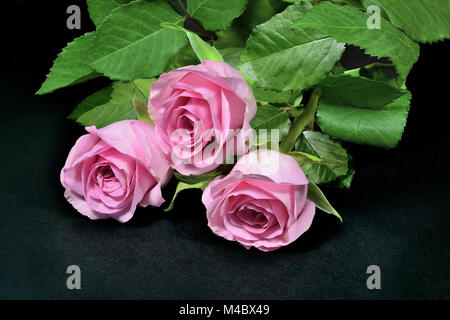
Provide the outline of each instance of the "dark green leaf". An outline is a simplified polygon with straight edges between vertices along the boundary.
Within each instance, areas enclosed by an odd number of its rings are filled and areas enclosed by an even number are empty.
[[[216,34],[218,39],[214,42],[215,47],[219,49],[223,49],[231,47],[235,47],[244,48],[246,43],[247,37],[249,36],[250,32],[245,29],[244,27],[237,23],[233,23],[233,25],[226,29],[221,31],[217,31]]]
[[[171,64],[170,64],[166,70],[166,72],[186,66],[190,65],[194,65],[198,64],[198,59],[190,44],[188,42],[178,53],[172,60]]]
[[[343,74],[345,75],[330,76],[326,77],[319,85],[322,90],[322,96],[328,100],[334,103],[344,104],[356,107],[369,108],[379,108],[384,107],[396,99],[403,95],[402,91],[391,86],[383,82],[360,77],[355,77]]]
[[[331,214],[335,216],[342,222],[343,222],[342,218],[339,214],[332,206],[327,199],[323,193],[317,185],[311,182],[310,182],[308,186],[308,190],[307,199],[313,202],[316,206],[318,208],[327,213]]]
[[[101,128],[119,120],[138,119],[138,117],[132,102],[135,94],[135,87],[133,83],[125,83],[115,82],[112,86],[112,90],[110,100],[103,104],[99,105],[90,105],[87,103],[95,103],[104,99],[107,92],[106,89],[95,98],[91,96],[76,109],[72,115],[71,118],[75,120],[80,124],[86,127],[89,126],[96,126],[97,128]],[[82,113],[78,118],[74,117],[81,113]]]
[[[249,0],[248,3],[247,8],[243,15],[239,18],[239,22],[243,25],[249,30],[254,29],[258,25],[267,21],[273,16],[283,10],[285,6],[281,1],[277,0]]]
[[[230,26],[232,21],[243,13],[245,9],[248,0],[228,0],[224,1],[212,0],[187,0],[187,10],[191,17],[201,22],[203,26],[206,30],[222,30]]]
[[[271,129],[279,130],[279,141],[281,141],[286,135],[289,130],[290,125],[289,114],[283,110],[279,108],[274,107],[270,105],[260,105],[257,109],[256,115],[250,123],[252,127],[256,132],[260,141],[256,141],[257,137],[255,137],[254,142],[259,145],[266,142],[259,134],[259,130],[265,129],[267,134],[266,139],[272,140]]]
[[[419,54],[419,46],[384,18],[381,18],[381,29],[370,29],[366,26],[369,15],[349,6],[341,6],[333,4],[329,2],[322,2],[316,6],[312,10],[296,21],[293,27],[319,30],[337,40],[358,46],[366,50],[367,53],[380,57],[387,57],[394,63],[400,76],[405,80],[414,63],[417,61]]]
[[[113,86],[111,85],[107,87],[100,90],[89,96],[81,102],[73,112],[67,117],[72,120],[76,120],[83,115],[83,114],[96,107],[107,103],[111,100],[111,96],[113,92]]]
[[[159,75],[166,69],[173,58],[185,44],[187,40],[183,33],[162,27],[160,23],[174,23],[182,19],[168,3],[162,0],[150,2],[133,2],[115,9],[101,25],[98,29],[89,61],[91,67],[113,79],[126,81],[138,78],[149,78]]]
[[[296,144],[295,152],[290,153],[299,163],[307,176],[308,180],[318,184],[330,182],[335,180],[339,177],[347,174],[348,170],[348,162],[349,158],[347,153],[343,147],[338,143],[330,139],[330,137],[321,133],[313,131],[304,131],[300,137]]]
[[[268,89],[253,86],[252,89],[255,97],[257,101],[263,102],[274,103],[288,103],[291,99],[293,95],[293,91],[280,91]]]
[[[231,166],[227,165],[223,165],[218,168],[214,170],[204,174],[198,175],[188,175],[190,176],[183,175],[177,172],[174,173],[175,176],[177,180],[186,184],[196,184],[206,182],[208,182],[212,180],[218,176],[228,173],[231,169]]]
[[[94,72],[94,70],[86,64],[95,34],[93,33],[87,33],[68,44],[58,56],[53,65],[45,81],[36,94],[46,94],[52,92],[57,89],[81,83],[100,76],[100,74]]]
[[[429,1],[417,0],[372,0],[366,1],[367,5],[371,4],[380,6],[387,14],[393,24],[402,29],[414,40],[421,42],[429,43],[450,38],[450,1],[446,0],[433,0]]]
[[[302,16],[312,8],[310,3],[299,3],[290,6],[283,12],[276,15],[266,22],[256,27],[247,41],[247,46],[241,58],[240,70],[248,77],[256,82],[257,86],[284,91],[289,90],[299,90],[308,88],[317,83],[327,74],[331,71],[336,63],[340,58],[344,50],[344,45],[339,43],[323,34],[314,30],[310,31],[290,28],[293,22]]]
[[[371,109],[357,108],[346,105],[338,104],[321,99],[317,115],[317,120],[322,131],[341,140],[355,143],[375,146],[388,149],[396,146],[400,140],[405,126],[407,117],[409,110],[409,103],[411,98],[411,94],[405,90],[403,96],[381,109]]]
[[[170,211],[174,208],[175,201],[179,193],[185,190],[192,189],[199,189],[203,191],[206,187],[210,181],[206,181],[195,184],[187,184],[183,182],[179,181],[174,195],[169,206],[165,209],[163,210],[166,212]]]
[[[124,4],[128,3],[132,0],[87,0],[88,9],[89,15],[91,19],[94,23],[96,27],[99,27],[101,24],[112,11],[117,8]]]

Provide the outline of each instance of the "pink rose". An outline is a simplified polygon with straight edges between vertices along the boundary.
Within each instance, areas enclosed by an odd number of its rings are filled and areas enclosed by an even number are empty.
[[[251,128],[249,123],[254,117],[256,110],[256,103],[251,89],[239,71],[226,63],[215,61],[204,60],[200,65],[183,67],[160,76],[159,80],[153,83],[150,90],[149,113],[156,125],[156,129],[169,148],[164,149],[170,160],[173,168],[185,175],[205,173],[218,167],[231,152],[237,155],[245,153],[245,141],[249,140]]]
[[[315,205],[310,201],[306,200],[308,181],[295,159],[287,155],[270,150],[252,151],[241,158],[227,176],[219,176],[208,185],[203,194],[202,200],[207,210],[208,225],[214,233],[231,241],[237,241],[248,249],[253,246],[263,251],[270,251],[278,249],[294,241],[310,228],[315,212]]]
[[[61,183],[66,188],[65,197],[80,213],[92,219],[99,219],[112,218],[122,222],[126,222],[131,219],[137,206],[160,206],[164,201],[161,194],[161,187],[167,183],[172,173],[169,164],[159,148],[160,141],[155,132],[154,126],[146,122],[126,120],[114,123],[102,129],[91,127],[85,128],[89,133],[79,138],[69,155],[65,165],[61,172]]]

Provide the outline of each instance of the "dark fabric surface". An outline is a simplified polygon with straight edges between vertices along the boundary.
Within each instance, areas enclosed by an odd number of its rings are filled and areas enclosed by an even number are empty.
[[[123,224],[113,221],[91,221],[78,213],[65,201],[59,181],[59,172],[71,147],[84,130],[65,118],[81,100],[108,82],[98,80],[39,98],[34,95],[56,55],[67,41],[82,33],[65,29],[65,4],[46,5],[23,1],[12,4],[7,50],[12,54],[4,63],[1,80],[0,139],[0,299],[87,299],[91,298],[162,299],[415,299],[450,298],[450,279],[448,271],[450,262],[449,150],[448,117],[444,115],[448,105],[447,82],[438,78],[439,74],[448,74],[449,64],[438,55],[445,52],[446,43],[422,46],[422,56],[411,74],[408,85],[414,96],[413,104],[404,138],[397,149],[387,151],[367,147],[347,145],[354,159],[356,174],[351,190],[327,189],[327,196],[344,217],[343,225],[334,217],[318,212],[309,231],[291,245],[275,252],[265,253],[253,249],[248,251],[235,243],[217,237],[208,229],[200,192],[190,191],[180,195],[173,212],[165,214],[160,208],[140,209],[129,223]],[[66,267],[74,264],[80,266],[82,290],[67,290],[66,285]],[[382,290],[368,290],[366,286],[366,268],[370,265],[380,265]],[[83,32],[92,28],[83,10]],[[163,192],[169,200],[174,189],[173,183]]]

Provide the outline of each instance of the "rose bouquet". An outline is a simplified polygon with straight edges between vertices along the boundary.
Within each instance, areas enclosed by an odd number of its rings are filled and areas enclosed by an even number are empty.
[[[420,0],[348,0],[344,1],[266,0],[207,0],[167,1],[87,0],[89,13],[97,29],[72,41],[59,55],[38,93],[43,94],[103,76],[112,80],[110,85],[86,98],[69,117],[86,128],[87,134],[79,138],[68,157],[60,176],[66,199],[82,214],[92,219],[112,218],[122,222],[130,221],[138,207],[160,207],[165,202],[163,189],[172,178],[178,183],[170,204],[164,210],[171,210],[177,195],[184,190],[194,188],[203,190],[202,198],[209,226],[217,236],[265,251],[275,250],[296,240],[310,227],[317,209],[342,219],[319,188],[323,183],[332,187],[349,188],[355,173],[347,147],[350,142],[388,149],[395,147],[401,139],[410,106],[411,94],[406,87],[406,77],[419,56],[419,42],[434,42],[450,37],[449,1],[435,0],[424,6]],[[358,46],[371,56],[385,59],[356,68],[349,68],[342,58],[349,45]]]

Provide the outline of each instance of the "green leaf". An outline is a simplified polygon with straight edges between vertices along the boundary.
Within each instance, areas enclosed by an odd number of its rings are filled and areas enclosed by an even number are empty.
[[[122,5],[130,2],[130,0],[87,0],[88,9],[89,15],[91,19],[94,23],[96,27],[99,27],[101,24],[112,11]]]
[[[322,90],[322,97],[334,103],[344,104],[356,107],[369,108],[378,108],[383,107],[403,95],[402,91],[383,82],[360,77],[356,77],[344,74],[343,75],[329,76],[322,80],[319,85]]]
[[[293,93],[292,91],[280,91],[263,88],[258,87],[254,86],[252,89],[256,100],[261,102],[276,103],[287,103],[291,100]]]
[[[413,39],[420,42],[429,43],[435,42],[441,40],[450,38],[450,2],[447,0],[434,0],[430,1],[416,0],[370,0],[368,3],[380,6],[387,14],[392,23],[403,30]]]
[[[296,144],[295,152],[288,153],[297,160],[308,178],[308,180],[318,184],[330,182],[335,180],[339,177],[347,174],[348,170],[348,164],[349,156],[343,147],[338,143],[330,139],[330,137],[324,134],[314,131],[304,131],[300,137]]]
[[[322,160],[320,158],[310,154],[302,152],[296,151],[292,151],[288,153],[288,154],[294,158],[296,160],[307,177],[309,181],[313,181],[314,176],[309,173],[316,171],[313,167],[319,165],[320,165]]]
[[[219,51],[225,62],[231,65],[236,67],[239,63],[240,62],[240,58],[244,50],[243,48],[239,48],[229,47],[231,48],[227,48],[219,50]]]
[[[308,3],[299,3],[289,6],[285,11],[276,15],[266,22],[256,27],[247,41],[247,46],[241,58],[240,70],[248,77],[256,82],[258,86],[284,91],[289,90],[298,90],[308,88],[319,82],[325,75],[329,73],[340,58],[344,50],[344,45],[339,43],[319,32],[290,28],[293,22],[304,15],[312,6]]]
[[[267,131],[267,139],[271,138],[271,130],[274,129],[279,130],[279,140],[281,141],[286,135],[289,130],[290,124],[289,114],[283,110],[279,108],[274,107],[270,105],[260,105],[257,109],[255,116],[251,122],[251,127],[255,130],[259,137],[255,137],[253,142],[259,144],[265,143],[267,140],[261,141],[257,141],[256,139],[262,139],[259,135],[259,130],[266,129]]]
[[[88,105],[87,99],[91,103],[104,99],[104,95],[108,92],[105,91],[98,93],[96,99],[92,96],[86,99],[74,112],[70,117],[80,124],[86,127],[89,126],[96,126],[97,128],[101,128],[118,121],[132,119],[139,119],[133,105],[133,100],[135,92],[135,87],[133,83],[126,83],[116,82],[112,84],[112,91],[109,101],[100,105]],[[74,117],[80,113],[82,113],[80,117]],[[85,111],[86,109],[87,111],[83,113],[81,111]]]
[[[172,60],[172,61],[166,70],[166,72],[183,67],[185,66],[198,64],[198,59],[190,44],[188,42],[178,53]]]
[[[369,15],[349,6],[341,6],[333,4],[329,2],[322,2],[296,21],[293,27],[302,28],[312,28],[320,31],[339,41],[358,46],[364,49],[368,53],[380,57],[387,57],[394,63],[400,76],[405,80],[414,63],[417,61],[419,54],[419,46],[384,18],[381,18],[381,29],[368,29],[366,25]]]
[[[181,32],[162,27],[160,23],[174,23],[182,19],[172,8],[169,4],[161,0],[151,2],[133,2],[115,9],[101,25],[98,29],[94,44],[91,51],[90,66],[100,72],[113,79],[126,81],[138,78],[149,78],[159,75],[166,69],[173,58],[186,43],[186,37]]]
[[[310,182],[308,186],[308,190],[307,199],[313,202],[316,206],[316,207],[329,214],[331,214],[337,217],[342,223],[343,221],[342,217],[339,214],[332,206],[327,199],[323,193],[317,185],[311,182]]]
[[[174,207],[175,201],[179,193],[185,190],[192,189],[199,189],[203,191],[207,186],[209,182],[210,181],[206,181],[195,184],[187,184],[183,182],[179,181],[177,185],[175,193],[169,205],[164,211],[167,212],[171,211]]]
[[[67,118],[75,121],[85,113],[94,108],[101,105],[108,103],[111,99],[113,91],[113,86],[111,85],[100,90],[89,96],[80,103],[77,107]]]
[[[224,29],[230,26],[232,21],[243,13],[245,9],[248,0],[228,0],[224,1],[212,0],[187,0],[187,10],[191,17],[199,21],[206,30],[214,31]]]
[[[49,93],[61,88],[81,83],[100,76],[100,74],[95,73],[93,69],[86,64],[87,58],[89,55],[93,40],[95,36],[94,33],[86,33],[86,34],[76,39],[72,42],[68,44],[58,56],[53,65],[45,81],[37,92],[36,94],[40,95]]]
[[[322,99],[320,103],[317,115],[317,121],[323,132],[344,141],[373,146],[389,149],[395,147],[401,139],[409,110],[409,105],[411,97],[409,91],[405,90],[403,95],[382,109],[371,109],[357,108],[346,105],[338,104]]]
[[[341,0],[345,3],[351,6],[353,6],[359,9],[364,9],[364,7],[361,2],[361,0]]]
[[[338,186],[339,188],[343,188],[350,189],[351,184],[355,174],[355,170],[352,168],[350,168],[348,173],[344,176],[338,178]]]

